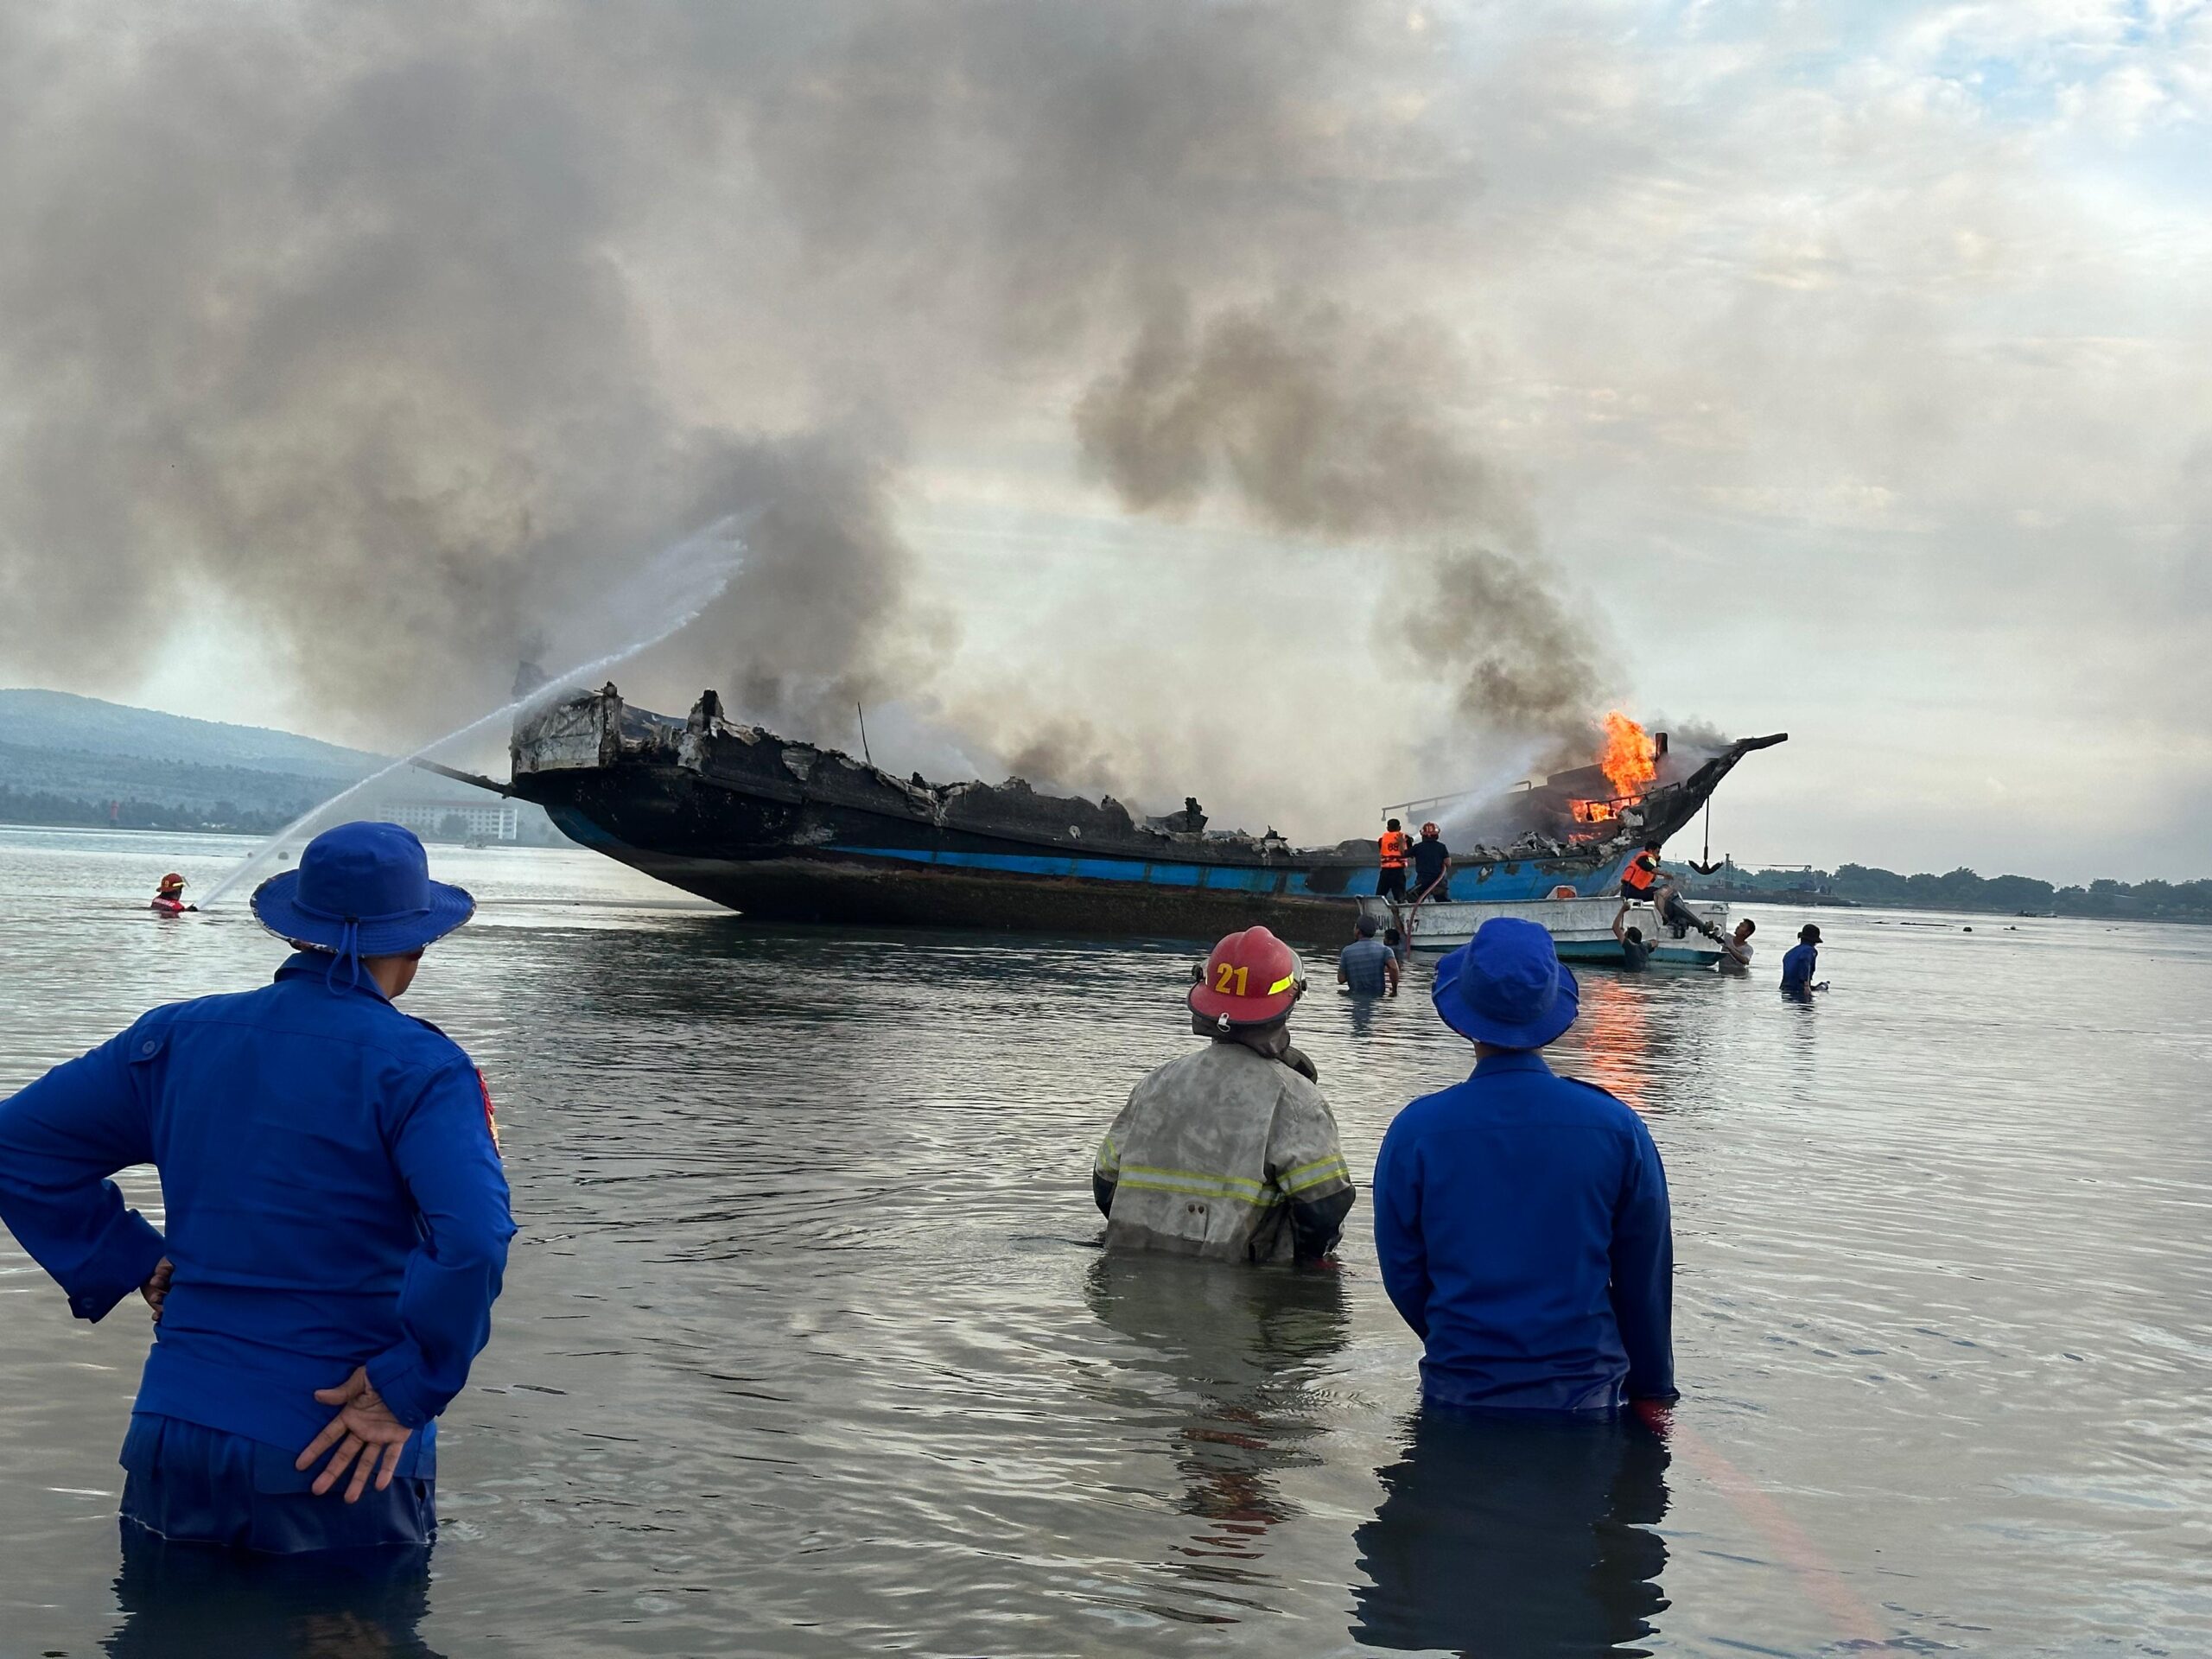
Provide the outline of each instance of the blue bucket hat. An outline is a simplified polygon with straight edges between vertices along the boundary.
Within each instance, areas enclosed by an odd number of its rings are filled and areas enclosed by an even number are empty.
[[[1443,1021],[1464,1037],[1498,1048],[1525,1050],[1539,1048],[1555,1039],[1572,1025],[1579,1010],[1579,986],[1571,973],[1560,963],[1550,934],[1538,923],[1511,918],[1495,918],[1483,924],[1470,944],[1446,955],[1438,963],[1433,986],[1433,1000]]]
[[[330,978],[334,990],[340,967],[346,967],[357,984],[361,957],[410,954],[464,924],[474,912],[474,899],[462,888],[429,880],[425,849],[416,835],[398,824],[355,821],[327,830],[308,842],[296,868],[277,874],[261,883],[252,894],[251,909],[264,925],[278,937],[334,953]]]

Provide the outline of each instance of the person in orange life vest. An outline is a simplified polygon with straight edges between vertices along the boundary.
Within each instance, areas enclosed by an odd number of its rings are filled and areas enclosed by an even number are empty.
[[[1400,820],[1394,817],[1388,820],[1385,831],[1378,840],[1379,875],[1376,891],[1378,895],[1395,903],[1402,903],[1405,900],[1408,868],[1411,848],[1411,839],[1403,832]]]
[[[1661,842],[1655,838],[1646,842],[1642,850],[1632,859],[1623,871],[1619,895],[1624,900],[1633,903],[1648,899],[1659,876]]]
[[[196,911],[196,906],[184,904],[183,894],[186,885],[185,880],[180,874],[171,873],[162,877],[149,907],[162,913],[175,914],[187,911]]]

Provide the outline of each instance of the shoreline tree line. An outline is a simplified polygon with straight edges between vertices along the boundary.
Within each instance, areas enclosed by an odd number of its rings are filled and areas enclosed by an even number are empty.
[[[1691,891],[1700,896],[1748,899],[1826,899],[1866,907],[1932,909],[1990,913],[2212,923],[2212,879],[2175,883],[2155,879],[2131,884],[2102,878],[2084,886],[2062,886],[2016,874],[1986,877],[1964,866],[1944,874],[1904,874],[1882,868],[1845,862],[1832,872],[1802,868],[1751,870],[1732,867],[1707,878],[1690,874]]]

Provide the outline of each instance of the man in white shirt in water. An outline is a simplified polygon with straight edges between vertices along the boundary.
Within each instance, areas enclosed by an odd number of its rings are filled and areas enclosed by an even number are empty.
[[[1722,973],[1747,974],[1753,955],[1751,936],[1755,931],[1755,922],[1747,918],[1738,923],[1732,936],[1721,941],[1722,954],[1717,965]]]

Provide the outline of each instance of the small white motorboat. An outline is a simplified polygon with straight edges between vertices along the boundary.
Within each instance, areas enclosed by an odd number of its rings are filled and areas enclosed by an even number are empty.
[[[1376,918],[1378,926],[1408,928],[1411,950],[1427,954],[1443,953],[1468,943],[1484,922],[1502,916],[1535,921],[1553,936],[1559,957],[1565,962],[1619,964],[1622,954],[1611,928],[1620,903],[1618,898],[1571,895],[1562,897],[1502,901],[1432,901],[1395,906],[1378,897],[1362,898],[1361,912]],[[1662,925],[1650,904],[1632,904],[1624,925],[1637,927],[1655,948],[1649,961],[1655,965],[1710,967],[1720,961],[1720,946],[1703,934],[1678,925]],[[1680,906],[1722,933],[1728,931],[1729,908],[1726,903],[1684,900]]]

